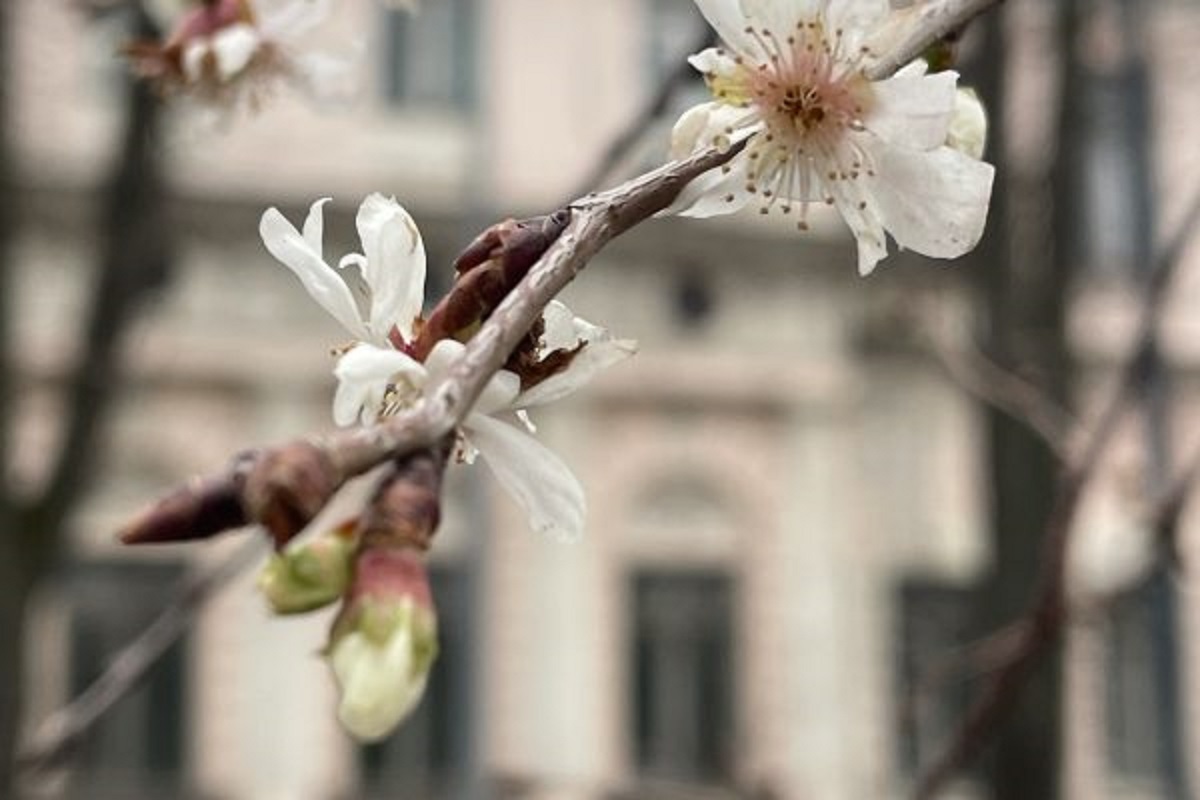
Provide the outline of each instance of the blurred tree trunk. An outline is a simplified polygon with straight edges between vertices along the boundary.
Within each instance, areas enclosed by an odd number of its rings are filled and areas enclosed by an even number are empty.
[[[1069,367],[1064,330],[1065,304],[1074,226],[1069,198],[1074,184],[1076,121],[1069,43],[1073,37],[1069,13],[1073,0],[1064,0],[1060,37],[1062,101],[1057,121],[1057,150],[1050,173],[1039,181],[1024,180],[1006,165],[1006,126],[1014,122],[1004,117],[1007,47],[1002,14],[993,14],[987,22],[978,85],[993,118],[988,153],[999,169],[988,231],[977,253],[977,272],[986,313],[985,348],[993,358],[1036,383],[1061,402],[1065,397]],[[1059,472],[1055,455],[1030,427],[993,408],[986,411],[990,490],[991,570],[985,577],[977,599],[979,632],[994,631],[1025,613],[1043,565],[1043,538]],[[992,749],[982,768],[990,797],[1051,799],[1059,795],[1061,770],[1061,656],[1057,650],[1037,665],[1016,705],[1000,725]],[[1022,242],[1035,237],[1035,246],[1024,245],[1020,257],[1014,257],[1013,244]]]
[[[19,496],[10,483],[0,484],[0,630],[5,631],[6,645],[0,649],[0,788],[0,798],[15,795],[16,778],[13,763],[21,714],[24,619],[30,594],[56,562],[65,528],[97,471],[101,455],[97,445],[121,381],[120,356],[125,332],[146,293],[162,284],[167,276],[170,246],[165,218],[161,159],[157,143],[160,118],[160,101],[145,84],[130,81],[125,116],[125,128],[114,170],[102,200],[99,260],[86,323],[81,329],[80,358],[66,381],[67,400],[58,451],[52,455],[44,486],[34,497]],[[10,234],[12,230],[15,189],[9,165],[11,97],[0,103],[0,180],[4,180],[4,203],[0,207],[0,282],[11,275]],[[12,405],[16,350],[10,330],[0,327],[2,362],[0,366],[0,430],[10,434],[14,424]],[[138,36],[156,35],[148,18],[135,2],[129,9]],[[11,88],[13,69],[5,46],[0,58],[6,90]],[[0,468],[12,463],[5,435],[0,432]],[[11,296],[6,285],[0,288],[0,326],[6,321],[4,304]],[[0,22],[0,42],[10,43],[8,26]],[[12,24],[8,6],[2,4],[0,20]]]
[[[13,373],[10,310],[12,284],[11,273],[11,243],[14,211],[9,132],[9,114],[12,77],[10,49],[10,6],[4,2],[0,7],[0,629],[6,642],[0,649],[0,797],[11,797],[14,782],[12,761],[19,719],[20,645],[23,634],[24,607],[27,591],[20,536],[7,468],[11,461],[9,450],[10,441]]]

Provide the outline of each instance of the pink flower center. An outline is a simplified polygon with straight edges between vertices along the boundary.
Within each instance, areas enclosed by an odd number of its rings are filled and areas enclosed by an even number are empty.
[[[744,90],[769,128],[778,135],[786,135],[798,149],[811,139],[837,137],[847,129],[861,127],[860,121],[870,102],[869,83],[859,68],[858,60],[842,52],[842,31],[836,31],[831,39],[826,36],[823,25],[818,22],[803,22],[782,42],[769,30],[746,30],[760,45],[765,58],[756,64],[742,63],[744,74]]]
[[[746,110],[746,125],[760,124],[763,129],[748,142],[745,157],[751,160],[745,190],[764,198],[760,212],[767,213],[777,204],[784,214],[791,212],[792,201],[800,202],[800,229],[807,229],[806,214],[808,201],[819,199],[830,204],[835,203],[835,183],[874,174],[870,159],[851,134],[864,131],[863,119],[873,105],[872,87],[863,70],[869,49],[851,47],[841,29],[829,30],[822,15],[801,21],[784,34],[764,28],[747,27],[744,32],[755,44],[751,52],[738,53],[733,58],[737,69],[725,74],[710,72],[705,77],[717,100]],[[733,194],[724,199],[733,203]]]

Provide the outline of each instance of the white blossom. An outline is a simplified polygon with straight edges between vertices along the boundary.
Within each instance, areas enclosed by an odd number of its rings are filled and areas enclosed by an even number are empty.
[[[334,0],[218,0],[183,13],[165,44],[135,43],[127,49],[136,68],[146,76],[161,82],[164,88],[183,91],[218,105],[236,106],[245,99],[256,104],[262,91],[278,79],[287,79],[324,98],[349,92],[349,61],[342,57],[308,48],[306,38],[331,14]]]
[[[393,200],[374,193],[363,202],[357,220],[364,253],[343,256],[336,270],[325,261],[322,244],[324,199],[313,203],[301,232],[297,230],[273,207],[263,214],[259,231],[269,252],[296,274],[310,294],[358,340],[340,356],[333,372],[338,381],[333,403],[333,419],[338,425],[368,424],[420,402],[426,387],[442,379],[465,347],[455,340],[438,341],[422,364],[400,348],[412,342],[423,300],[426,259],[419,232],[406,211]],[[477,451],[515,501],[526,511],[533,529],[558,539],[574,540],[583,534],[585,498],[577,479],[558,457],[521,428],[500,419],[560,399],[586,383],[600,371],[630,356],[637,347],[632,341],[615,339],[605,330],[573,315],[563,304],[554,302],[545,309],[542,353],[584,345],[565,369],[522,392],[518,375],[502,370],[492,377],[461,427],[467,461]],[[362,303],[357,303],[339,270],[357,268],[368,291]]]
[[[929,74],[923,61],[914,62],[887,80],[871,81],[864,72],[877,58],[880,44],[894,39],[896,27],[909,24],[909,16],[892,11],[888,0],[696,0],[699,9],[720,35],[725,45],[698,53],[689,60],[704,76],[715,98],[683,113],[672,134],[672,153],[676,158],[712,144],[724,147],[747,138],[746,148],[723,167],[693,180],[669,211],[697,218],[730,213],[756,202],[762,213],[796,214],[799,229],[807,230],[809,205],[817,202],[836,207],[857,239],[859,273],[868,274],[887,253],[885,230],[902,246],[933,257],[954,258],[971,250],[983,233],[994,168],[946,144],[956,109],[956,72]]]

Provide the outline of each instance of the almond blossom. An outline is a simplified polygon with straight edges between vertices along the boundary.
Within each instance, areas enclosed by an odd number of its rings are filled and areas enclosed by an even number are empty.
[[[909,16],[892,10],[888,0],[696,0],[697,6],[725,43],[692,56],[689,62],[702,72],[715,99],[685,111],[672,132],[672,153],[676,158],[712,144],[723,147],[746,139],[745,149],[720,170],[703,175],[688,186],[670,210],[686,216],[703,217],[735,212],[754,202],[762,213],[796,214],[798,229],[807,230],[809,205],[820,202],[837,208],[857,239],[859,272],[865,275],[887,254],[885,231],[902,247],[939,258],[954,258],[972,250],[982,234],[991,192],[994,168],[947,144],[956,111],[956,72],[929,73],[923,60],[912,63],[890,78],[873,82],[866,72],[899,26],[909,24]]]
[[[325,260],[323,253],[323,207],[327,198],[313,203],[301,231],[296,229],[275,207],[265,211],[259,229],[267,250],[297,276],[313,298],[357,340],[341,354],[333,372],[338,381],[333,402],[333,419],[338,425],[369,424],[420,402],[426,387],[443,379],[465,346],[454,340],[440,340],[422,363],[405,351],[415,336],[424,297],[426,257],[420,234],[408,213],[394,200],[373,193],[361,204],[356,221],[364,252],[345,255],[334,269]],[[525,510],[535,531],[569,541],[582,535],[586,507],[582,487],[566,465],[528,433],[496,416],[523,418],[524,410],[551,402],[572,393],[602,370],[633,354],[634,342],[613,339],[606,330],[574,316],[564,305],[555,302],[546,309],[540,353],[580,348],[565,369],[522,391],[520,377],[503,369],[491,378],[460,428],[464,461],[479,453],[514,500]],[[353,271],[367,291],[359,304],[342,273]]]

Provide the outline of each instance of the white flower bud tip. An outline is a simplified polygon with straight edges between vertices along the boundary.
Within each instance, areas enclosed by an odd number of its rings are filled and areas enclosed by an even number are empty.
[[[399,599],[362,599],[352,626],[339,626],[344,632],[337,636],[329,652],[328,657],[341,693],[338,714],[339,720],[349,733],[361,741],[376,741],[386,736],[416,707],[424,693],[429,672],[437,653],[436,620],[431,610],[406,597]]]

